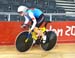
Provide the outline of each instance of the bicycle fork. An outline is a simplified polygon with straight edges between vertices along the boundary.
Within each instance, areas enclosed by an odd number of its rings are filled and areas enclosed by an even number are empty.
[[[27,34],[27,40],[26,38],[25,42],[28,42],[28,40],[30,37],[30,33]]]

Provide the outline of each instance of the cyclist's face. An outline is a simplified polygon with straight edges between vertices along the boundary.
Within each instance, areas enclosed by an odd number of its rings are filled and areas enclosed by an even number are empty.
[[[24,16],[24,13],[23,12],[19,12],[20,16]]]

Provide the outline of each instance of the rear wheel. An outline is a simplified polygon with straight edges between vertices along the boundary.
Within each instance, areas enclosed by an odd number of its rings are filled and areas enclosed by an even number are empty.
[[[18,51],[23,52],[29,50],[29,49],[31,46],[33,42],[32,35],[30,33],[29,38],[27,38],[28,32],[22,32],[17,38],[16,43],[16,47]],[[26,42],[26,40],[27,40],[27,41]]]
[[[41,43],[41,47],[46,51],[50,50],[55,46],[57,39],[57,37],[55,33],[56,32],[50,31],[45,33],[46,37],[46,42],[44,44],[42,39]]]

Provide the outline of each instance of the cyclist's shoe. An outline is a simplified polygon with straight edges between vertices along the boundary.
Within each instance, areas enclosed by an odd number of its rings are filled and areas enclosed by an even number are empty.
[[[42,41],[44,43],[46,43],[47,37],[46,39],[46,35],[45,35],[41,38],[43,38]]]

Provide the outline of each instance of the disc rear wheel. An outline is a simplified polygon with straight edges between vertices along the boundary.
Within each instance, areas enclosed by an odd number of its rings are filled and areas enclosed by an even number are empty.
[[[55,46],[57,39],[57,37],[55,33],[56,32],[50,31],[45,33],[46,37],[46,42],[44,44],[42,39],[41,43],[41,47],[46,51],[50,50]]]

